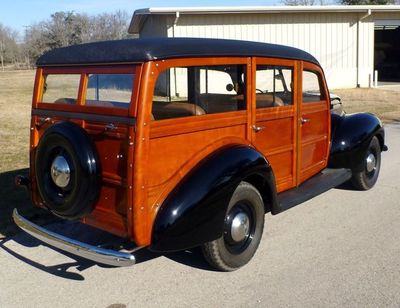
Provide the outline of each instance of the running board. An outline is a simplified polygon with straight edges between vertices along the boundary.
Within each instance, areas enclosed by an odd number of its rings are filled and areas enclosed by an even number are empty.
[[[342,184],[351,178],[352,174],[350,169],[334,169],[326,168],[319,173],[308,180],[302,184],[300,186],[278,194],[278,202],[277,209],[271,214],[277,214],[289,209],[327,191],[332,188],[336,187]]]

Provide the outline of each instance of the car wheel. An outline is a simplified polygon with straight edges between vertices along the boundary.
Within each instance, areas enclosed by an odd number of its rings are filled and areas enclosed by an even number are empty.
[[[380,170],[381,160],[381,149],[380,144],[376,136],[374,136],[371,141],[365,155],[364,160],[364,167],[362,171],[354,172],[351,180],[353,187],[359,190],[367,190],[373,187],[377,181]]]
[[[92,211],[94,205],[97,200],[100,189],[100,169],[98,156],[93,143],[85,131],[80,127],[72,123],[66,122],[60,122],[48,128],[42,136],[39,142],[35,156],[35,173],[38,190],[45,206],[56,215],[65,218],[72,219],[79,218]]]
[[[224,222],[224,232],[221,237],[213,241],[205,243],[202,247],[203,255],[210,265],[222,271],[232,271],[237,269],[248,263],[255,253],[259,245],[262,236],[264,225],[264,216],[265,214],[263,201],[261,196],[257,189],[252,185],[246,182],[241,182],[235,190],[230,200]]]

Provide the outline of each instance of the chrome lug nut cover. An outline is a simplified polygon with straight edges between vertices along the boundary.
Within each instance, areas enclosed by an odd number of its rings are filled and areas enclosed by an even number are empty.
[[[232,239],[236,242],[240,242],[242,241],[249,235],[250,225],[249,217],[244,213],[240,212],[232,219],[231,230],[231,235]]]
[[[51,177],[53,181],[57,186],[61,188],[65,188],[69,184],[70,180],[70,168],[68,163],[64,156],[58,155],[53,161],[51,167]]]

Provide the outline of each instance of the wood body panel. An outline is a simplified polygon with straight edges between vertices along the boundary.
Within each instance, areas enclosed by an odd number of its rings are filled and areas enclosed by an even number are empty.
[[[300,102],[300,123],[299,172],[299,184],[303,182],[320,171],[327,166],[330,143],[330,101],[323,72],[320,67],[309,63],[303,63],[301,72],[305,70],[314,72],[318,75],[321,93],[321,98],[319,101],[311,102]]]
[[[254,126],[262,130],[253,133],[253,144],[267,159],[270,163],[275,177],[278,192],[289,189],[295,186],[297,182],[297,129],[297,111],[298,109],[296,97],[298,90],[297,61],[277,59],[255,58],[253,61],[253,78],[252,83],[254,88],[256,83],[256,75],[257,65],[270,65],[283,66],[292,68],[292,79],[290,83],[292,86],[292,105],[261,108],[256,108],[256,90],[252,94],[255,116]]]
[[[136,114],[137,87],[140,81],[141,65],[137,66],[95,67],[53,68],[38,69],[35,84],[35,90],[32,104],[33,110],[40,110],[42,116],[32,115],[31,136],[31,176],[33,185],[32,194],[34,203],[39,206],[43,206],[43,202],[37,192],[34,167],[35,151],[41,137],[48,127],[62,121],[69,121],[83,128],[94,143],[99,159],[102,180],[99,196],[93,211],[82,219],[82,221],[120,236],[127,237],[130,233],[130,226],[131,222],[127,217],[127,209],[132,207],[132,196],[131,192],[133,183],[132,172],[130,170],[133,166],[133,148],[131,144],[134,137],[134,130],[133,125],[123,124],[129,115]],[[135,73],[136,77],[133,86],[131,103],[128,109],[87,106],[83,104],[88,76],[92,73]],[[45,74],[81,74],[79,89],[76,104],[42,103],[44,79]],[[111,122],[102,120],[101,114],[107,116],[117,122]],[[81,120],[73,117],[80,114],[90,115],[82,116]],[[113,123],[112,130],[106,127]],[[60,115],[59,111],[65,116]]]
[[[329,150],[330,131],[329,100],[306,104],[302,104],[302,84],[301,79],[303,67],[320,73],[326,98],[328,94],[322,72],[318,66],[293,60],[239,57],[176,59],[149,62],[135,66],[54,68],[38,69],[36,77],[34,94],[32,104],[33,108],[51,112],[53,110],[89,114],[107,115],[123,118],[136,118],[130,124],[117,123],[112,131],[106,129],[107,122],[96,120],[75,119],[67,117],[53,116],[48,121],[38,116],[32,116],[31,145],[31,172],[33,192],[35,191],[34,168],[35,150],[42,134],[50,125],[64,120],[73,122],[85,129],[95,143],[102,167],[102,186],[99,199],[93,212],[83,219],[84,222],[135,241],[138,246],[148,246],[151,242],[152,227],[160,205],[187,173],[206,157],[222,147],[239,144],[253,146],[263,154],[271,164],[275,176],[278,192],[293,188],[322,169],[326,166]],[[168,67],[218,65],[223,64],[246,64],[247,80],[246,96],[247,104],[245,110],[153,121],[152,116],[152,105],[154,88],[158,75]],[[88,80],[88,73],[115,73],[132,72],[133,67],[137,75],[129,109],[124,109],[88,106],[84,106],[85,96],[84,90]],[[266,64],[288,66],[293,67],[292,88],[293,105],[268,108],[256,108],[256,90],[255,81],[257,64]],[[49,73],[55,74],[74,73],[81,74],[80,86],[76,105],[41,103],[44,75]],[[41,205],[41,200],[37,193],[33,193],[34,204]],[[310,119],[309,123],[301,125],[302,116]],[[257,133],[255,127],[262,127]]]
[[[164,61],[149,62],[144,65],[143,77],[148,81],[142,84],[138,107],[137,127],[134,172],[133,230],[132,234],[138,245],[150,245],[152,226],[159,207],[168,194],[191,169],[206,156],[224,145],[231,144],[251,144],[246,141],[247,131],[247,110],[171,119],[152,121],[151,114],[154,87],[158,76],[161,72],[170,67],[230,64],[242,64],[246,65],[250,63],[250,58],[198,58],[194,59],[175,59]]]

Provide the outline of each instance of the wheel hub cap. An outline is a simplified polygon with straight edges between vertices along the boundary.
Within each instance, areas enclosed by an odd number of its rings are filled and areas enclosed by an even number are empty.
[[[53,161],[52,165],[51,166],[51,176],[53,181],[57,186],[61,188],[65,188],[69,184],[70,180],[70,168],[66,159],[62,156],[57,156]]]
[[[239,242],[243,241],[249,235],[250,223],[248,216],[244,213],[240,212],[232,219],[231,230],[231,236],[234,241]]]
[[[366,161],[366,166],[367,172],[372,172],[376,167],[376,159],[374,154],[372,153],[371,153],[367,156]]]

